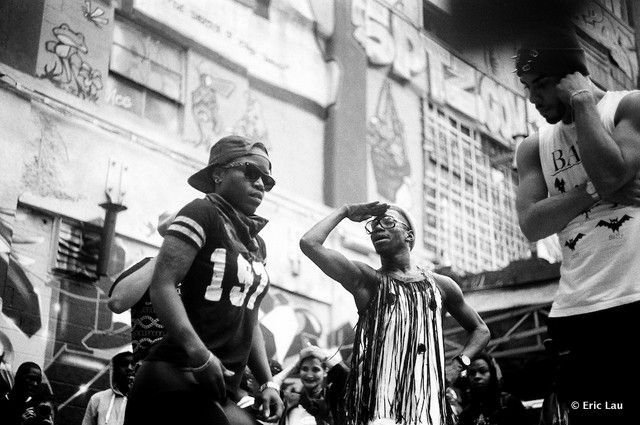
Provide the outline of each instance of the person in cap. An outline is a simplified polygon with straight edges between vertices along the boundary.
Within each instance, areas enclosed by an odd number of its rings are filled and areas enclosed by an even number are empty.
[[[359,314],[346,395],[347,423],[360,425],[380,421],[407,424],[444,424],[448,417],[445,396],[445,381],[453,382],[470,362],[470,358],[482,349],[490,339],[489,330],[478,314],[466,303],[459,287],[452,279],[432,272],[421,266],[411,254],[415,241],[414,227],[408,214],[399,207],[377,202],[345,205],[335,210],[309,230],[300,240],[301,250],[327,275],[337,281],[352,294]],[[332,230],[345,218],[358,222],[369,220],[364,226],[382,263],[377,270],[365,263],[349,260],[339,252],[323,245]],[[459,354],[445,367],[441,318],[443,309],[449,312],[469,334],[468,339]]]
[[[635,409],[628,394],[621,390],[627,371],[621,373],[618,366],[632,350],[624,324],[637,322],[640,312],[640,256],[637,249],[640,233],[640,95],[639,91],[603,91],[589,77],[584,53],[572,28],[567,26],[548,29],[538,40],[530,41],[519,50],[516,59],[516,71],[528,94],[529,100],[548,123],[522,142],[517,151],[518,182],[517,209],[521,230],[532,242],[557,233],[562,251],[559,289],[554,299],[547,324],[550,336],[561,349],[570,352],[570,360],[560,375],[561,395],[569,402],[577,401],[580,408],[570,411],[575,423],[606,420],[609,424],[621,421]],[[625,400],[625,410],[583,409],[582,401],[601,403]],[[627,369],[635,372],[638,368],[633,366]]]
[[[137,372],[126,410],[125,424],[171,424],[254,423],[253,419],[236,405],[238,384],[247,364],[260,385],[258,399],[264,419],[274,420],[281,415],[283,407],[278,388],[272,381],[264,343],[258,321],[258,308],[269,287],[269,278],[265,269],[266,253],[264,242],[258,234],[268,221],[255,214],[266,193],[276,184],[271,175],[271,163],[265,146],[239,136],[229,136],[221,139],[211,148],[208,165],[188,179],[189,184],[207,196],[189,203],[179,211],[166,232],[156,263],[150,288],[151,302],[166,331],[166,336],[152,348]],[[175,290],[180,282],[180,296]]]

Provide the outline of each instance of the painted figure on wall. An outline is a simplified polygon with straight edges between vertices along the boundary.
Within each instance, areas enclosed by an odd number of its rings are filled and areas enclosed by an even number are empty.
[[[199,72],[199,85],[191,92],[192,104],[192,114],[198,128],[200,138],[195,144],[196,147],[204,146],[207,150],[215,138],[222,131],[223,121],[220,112],[220,97],[228,98],[235,89],[235,84],[229,81],[214,77],[210,74],[205,72]]]
[[[383,84],[378,97],[375,113],[369,120],[367,127],[367,141],[370,148],[371,160],[379,194],[390,201],[395,202],[398,191],[404,183],[404,179],[411,174],[410,165],[406,151],[404,128],[399,118],[392,95],[390,83],[387,79]]]
[[[271,147],[265,121],[263,116],[261,104],[259,102],[254,96],[250,90],[245,93],[246,101],[246,108],[242,117],[235,124],[233,128],[233,133],[241,135],[255,141],[258,141],[264,144],[267,148]]]
[[[85,41],[84,33],[74,31],[68,24],[64,23],[52,29],[55,40],[50,40],[45,43],[45,49],[57,57],[53,65],[49,64],[44,66],[44,71],[39,77],[50,81],[55,85],[81,98],[95,101],[99,98],[99,93],[103,88],[102,76],[101,72],[90,65],[81,54],[89,54]]]

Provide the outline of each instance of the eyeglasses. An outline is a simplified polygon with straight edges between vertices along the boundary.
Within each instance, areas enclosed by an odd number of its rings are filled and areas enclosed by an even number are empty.
[[[220,167],[223,168],[237,168],[241,170],[249,181],[254,182],[261,178],[264,186],[264,191],[269,192],[273,188],[276,182],[270,175],[264,172],[258,167],[256,165],[249,162],[233,162]]]
[[[384,229],[389,229],[393,228],[397,225],[401,225],[410,230],[410,227],[404,223],[397,220],[391,216],[386,215],[381,217],[376,217],[368,221],[365,225],[365,231],[369,234],[373,233],[375,227],[379,226]]]

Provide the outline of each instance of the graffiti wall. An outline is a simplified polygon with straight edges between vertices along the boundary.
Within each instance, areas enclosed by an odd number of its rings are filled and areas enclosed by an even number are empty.
[[[107,309],[107,294],[113,279],[120,271],[144,257],[155,254],[161,241],[156,229],[158,215],[165,211],[173,211],[200,195],[186,185],[186,179],[193,171],[193,166],[158,148],[149,146],[53,105],[29,101],[1,90],[4,107],[0,114],[0,139],[13,142],[0,144],[3,153],[13,160],[3,170],[3,182],[15,196],[6,197],[3,190],[0,214],[0,272],[5,278],[0,280],[0,341],[2,345],[2,371],[14,371],[23,361],[33,361],[42,365],[54,391],[61,423],[79,423],[89,396],[108,385],[108,361],[117,352],[129,347],[130,320],[128,315],[115,315]],[[302,204],[272,192],[259,212],[272,220],[264,231],[268,247],[268,267],[274,285],[261,310],[261,322],[271,356],[282,363],[291,362],[304,344],[340,344],[335,329],[352,329],[357,316],[355,308],[347,293],[303,257],[298,248],[299,237],[326,211],[314,203]],[[262,94],[249,101],[241,87],[222,84],[228,75],[207,64],[200,66],[202,89],[194,98],[202,111],[201,127],[193,119],[194,146],[206,130],[215,134],[216,124],[237,126],[267,135],[284,133],[284,109]],[[108,277],[98,279],[96,268],[104,210],[97,205],[105,199],[107,171],[113,162],[127,166],[126,210],[118,216],[116,241],[109,264]],[[276,127],[262,126],[261,113],[274,114],[273,109],[281,111],[268,118]],[[345,232],[340,232],[329,243],[340,249]],[[284,152],[287,144],[271,143],[274,152]],[[236,93],[237,103],[225,105],[226,93],[231,100]],[[277,105],[267,111],[256,107],[263,105]],[[366,238],[362,229],[357,229],[358,238]],[[226,115],[214,113],[216,104]],[[15,111],[21,112],[21,120],[15,120]],[[302,136],[291,133],[291,139]]]
[[[98,0],[71,2],[50,1],[45,2],[44,18],[42,24],[36,69],[36,76],[49,81],[54,85],[80,98],[96,102],[104,96],[104,84],[107,73],[113,26],[114,9],[110,2]]]

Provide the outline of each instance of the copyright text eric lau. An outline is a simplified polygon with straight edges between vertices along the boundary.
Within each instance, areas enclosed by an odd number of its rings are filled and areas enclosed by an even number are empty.
[[[590,401],[572,401],[571,404],[571,408],[575,410],[579,409],[586,410],[623,410],[623,403],[621,402],[606,401],[602,402]]]

